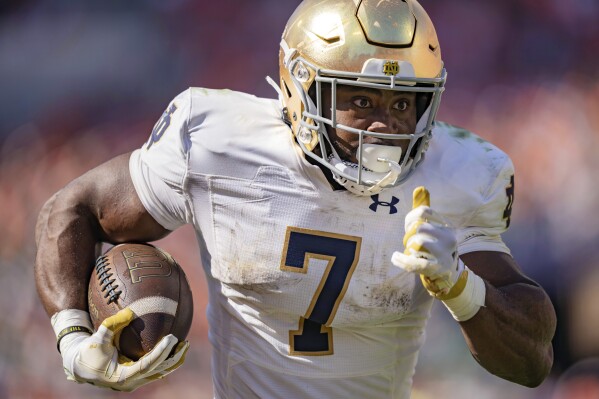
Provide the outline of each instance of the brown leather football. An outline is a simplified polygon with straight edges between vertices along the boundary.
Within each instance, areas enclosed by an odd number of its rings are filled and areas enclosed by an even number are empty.
[[[150,244],[126,243],[114,246],[98,258],[89,283],[88,302],[92,322],[96,331],[105,318],[115,314],[124,307],[130,307],[135,315],[134,319],[115,339],[116,346],[122,354],[136,361],[155,346],[166,335],[173,334],[181,341],[185,339],[189,331],[193,315],[193,302],[191,290],[184,272],[170,254]]]

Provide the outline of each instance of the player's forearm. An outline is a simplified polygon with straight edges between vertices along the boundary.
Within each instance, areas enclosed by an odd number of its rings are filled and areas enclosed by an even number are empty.
[[[71,183],[48,201],[40,213],[36,229],[36,239],[38,246],[35,275],[38,293],[49,316],[62,309],[87,309],[87,290],[88,282],[95,259],[96,245],[101,242],[117,243],[130,241],[145,242],[159,239],[170,233],[148,214],[138,198],[129,174],[128,168],[130,152],[116,157],[102,165],[91,170]]]
[[[87,276],[91,275],[91,270],[94,262],[95,246],[100,240],[98,230],[89,210],[79,202],[73,188],[67,187],[49,200],[41,211],[36,228],[37,250],[35,269],[35,280],[39,296],[48,315],[52,315],[58,311],[66,308],[87,310]]]
[[[485,306],[472,319],[459,323],[472,353],[478,362],[490,372],[504,379],[529,387],[538,386],[548,374],[554,361],[551,340],[555,331],[556,321],[555,311],[547,295],[540,287],[524,283],[512,284],[497,289],[487,282]]]

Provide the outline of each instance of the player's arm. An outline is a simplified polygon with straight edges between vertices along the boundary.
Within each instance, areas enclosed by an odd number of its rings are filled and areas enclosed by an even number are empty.
[[[538,386],[549,373],[553,362],[553,351],[551,343],[556,327],[556,317],[554,309],[548,296],[538,284],[523,275],[513,258],[507,254],[499,252],[471,252],[460,257],[470,270],[483,279],[486,287],[485,303],[471,319],[460,322],[461,329],[472,354],[479,363],[490,372],[505,379],[530,387]]]
[[[553,360],[551,342],[556,326],[555,312],[549,298],[542,288],[522,274],[512,257],[502,252],[471,252],[461,257],[457,257],[457,241],[455,230],[436,212],[431,208],[429,193],[423,186],[414,190],[413,209],[406,216],[406,233],[404,237],[404,252],[394,252],[392,262],[402,269],[419,274],[423,284],[432,296],[442,301],[453,316],[460,324],[471,351],[477,361],[491,373],[513,382],[530,387],[538,386],[549,373]]]
[[[128,241],[153,241],[165,236],[169,232],[150,216],[138,198],[129,173],[129,153],[115,158],[76,179],[53,196],[41,210],[36,228],[37,254],[35,268],[35,278],[38,294],[47,313],[51,316],[55,332],[60,339],[59,348],[63,357],[63,365],[68,378],[80,382],[89,382],[96,385],[129,391],[165,374],[165,370],[178,367],[186,349],[182,346],[178,356],[167,359],[171,350],[177,343],[174,337],[166,337],[146,357],[127,365],[118,362],[118,353],[112,342],[113,335],[126,326],[132,317],[131,312],[122,312],[106,320],[97,332],[91,335],[91,324],[87,310],[87,288],[95,258],[97,245],[103,242],[116,243]]]
[[[57,193],[45,204],[40,213],[36,229],[36,235],[38,248],[36,261],[35,276],[39,296],[46,311],[50,316],[63,309],[76,309],[87,310],[87,290],[88,280],[95,261],[96,245],[102,242],[116,243],[130,241],[153,241],[163,237],[169,233],[148,214],[136,194],[129,172],[129,153],[117,157],[79,177]]]

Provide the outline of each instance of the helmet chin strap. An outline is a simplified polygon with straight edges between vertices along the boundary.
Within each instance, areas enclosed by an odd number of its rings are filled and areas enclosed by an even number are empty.
[[[284,105],[285,107],[283,94],[281,89],[274,81],[270,76],[266,76],[265,78],[268,84],[273,87],[276,92],[277,92],[279,101],[283,109]]]
[[[395,184],[401,173],[402,168],[399,164],[402,151],[401,147],[379,145],[373,144],[364,144],[362,151],[362,165],[361,180],[368,184],[359,184],[338,174],[333,171],[333,176],[335,180],[349,191],[357,195],[364,196],[368,196],[377,194],[381,192],[386,188]],[[329,156],[329,162],[337,170],[342,173],[350,176],[358,181],[359,175],[359,165],[348,161],[342,161],[333,146],[332,152]]]

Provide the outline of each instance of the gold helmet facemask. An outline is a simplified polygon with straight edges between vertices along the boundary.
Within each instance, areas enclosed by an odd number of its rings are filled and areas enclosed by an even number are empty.
[[[414,0],[304,0],[296,10],[288,22],[282,37],[280,53],[280,97],[297,141],[305,154],[331,170],[336,181],[357,195],[373,195],[385,188],[395,186],[406,180],[422,160],[427,147],[445,83],[446,75],[434,26],[423,8]],[[342,85],[347,85],[394,91],[415,92],[421,98],[426,98],[426,104],[419,113],[416,131],[410,134],[374,133],[339,124],[336,120],[336,88]],[[356,157],[359,164],[352,164],[340,158],[328,137],[326,125],[356,134],[360,138]],[[399,146],[387,146],[362,143],[365,136],[397,140],[410,140],[403,156]],[[330,95],[332,106],[330,119],[323,117],[322,95]],[[330,93],[323,93],[323,86],[330,87]]]

